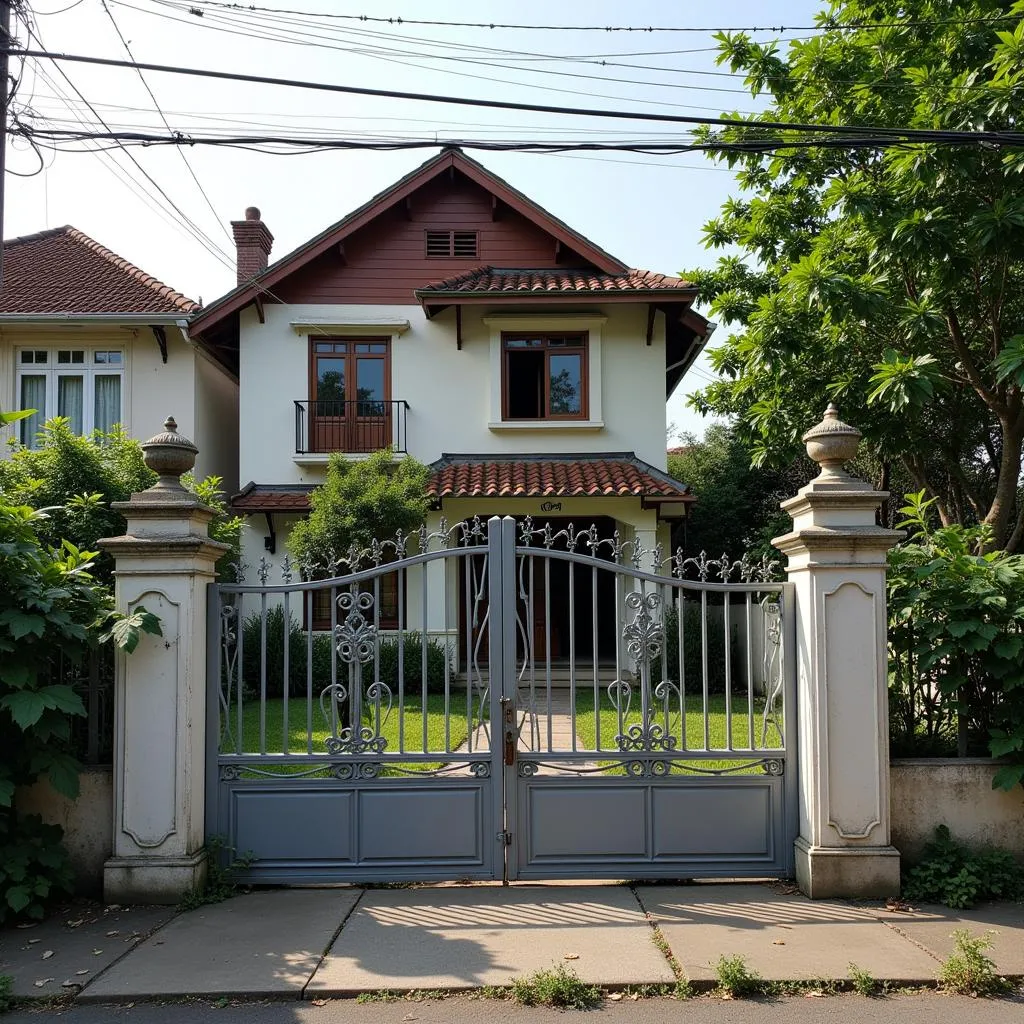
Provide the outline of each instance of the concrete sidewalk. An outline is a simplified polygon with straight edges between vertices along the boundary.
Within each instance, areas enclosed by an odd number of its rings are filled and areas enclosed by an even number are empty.
[[[710,984],[719,955],[743,955],[751,968],[770,980],[846,979],[851,961],[880,980],[909,984],[933,984],[957,928],[994,933],[993,959],[1004,974],[1024,975],[1024,904],[999,904],[964,913],[931,906],[900,912],[878,904],[807,900],[784,884],[710,884],[676,886],[608,884],[441,885],[391,889],[303,888],[259,891],[180,915],[161,908],[99,908],[78,917],[58,915],[38,925],[0,930],[0,974],[13,975],[15,995],[38,996],[72,992],[82,1001],[129,1001],[186,996],[237,996],[305,999],[383,990],[463,990],[508,983],[511,978],[559,963],[568,964],[582,979],[611,987],[674,982],[673,967],[655,940],[660,937],[691,982]]]

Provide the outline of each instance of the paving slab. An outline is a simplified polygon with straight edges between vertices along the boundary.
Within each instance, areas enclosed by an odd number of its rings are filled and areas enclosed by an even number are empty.
[[[928,950],[941,961],[953,953],[955,946],[953,931],[965,928],[975,935],[989,934],[993,945],[987,952],[1003,974],[1024,975],[1024,903],[1006,902],[980,906],[970,910],[955,910],[939,905],[921,905],[908,912],[881,911],[879,915],[882,920]]]
[[[117,964],[81,993],[80,1001],[124,1000],[192,995],[299,996],[338,929],[360,897],[360,890],[307,888],[252,893],[179,915],[151,939],[139,944],[130,957]]]
[[[584,981],[613,985],[632,983],[672,983],[674,975],[653,942],[652,931],[631,890],[624,886],[516,886],[508,887],[481,886],[367,891],[305,991],[307,997],[351,994],[359,991],[430,989],[454,990],[508,984],[511,978],[565,962]]]
[[[838,901],[812,900],[781,887],[765,885],[706,885],[688,886],[643,886],[636,890],[642,904],[655,919],[688,978],[697,982],[715,979],[714,965],[720,956],[742,955],[750,968],[768,980],[791,980],[847,977],[851,961],[880,980],[919,982],[935,980],[939,966],[937,959],[881,920],[877,908]]]
[[[73,903],[54,912],[39,924],[14,925],[0,929],[0,974],[13,977],[13,995],[24,997],[48,997],[76,992],[172,918],[175,912],[171,907],[105,907],[92,903]]]

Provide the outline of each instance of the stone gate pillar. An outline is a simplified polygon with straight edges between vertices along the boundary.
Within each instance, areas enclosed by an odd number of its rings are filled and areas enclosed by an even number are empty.
[[[842,466],[855,456],[861,433],[840,421],[837,409],[830,404],[822,422],[803,435],[809,456],[822,467],[819,475],[782,506],[793,518],[793,531],[772,541],[788,558],[788,578],[795,585],[799,800],[799,833],[795,853],[797,882],[810,897],[897,895],[900,882],[900,854],[890,843],[886,628],[886,554],[901,533],[877,527],[875,514],[886,494],[849,475]]]
[[[143,444],[146,465],[160,475],[156,485],[114,506],[127,517],[127,535],[103,540],[99,546],[115,555],[115,608],[127,614],[142,606],[159,617],[163,636],[144,634],[132,655],[118,654],[115,693],[114,780],[114,854],[104,865],[104,899],[116,903],[175,903],[205,878],[204,830],[206,622],[207,584],[215,579],[215,562],[227,548],[208,537],[208,525],[214,513],[181,485],[179,476],[193,467],[198,448],[178,433],[173,418],[167,419],[164,432]]]

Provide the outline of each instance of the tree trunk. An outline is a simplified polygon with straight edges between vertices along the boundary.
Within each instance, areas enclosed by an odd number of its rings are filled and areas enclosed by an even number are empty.
[[[996,491],[984,521],[993,528],[993,539],[990,549],[1002,547],[1010,540],[1014,525],[1013,517],[1017,499],[1021,467],[1021,451],[1024,435],[1018,426],[1000,416],[1002,446]]]

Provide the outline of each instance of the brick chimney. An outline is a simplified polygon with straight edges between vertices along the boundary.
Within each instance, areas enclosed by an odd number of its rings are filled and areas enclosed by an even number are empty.
[[[249,206],[245,211],[245,220],[231,222],[236,247],[237,281],[239,285],[247,282],[267,268],[273,241],[273,236],[261,219],[260,209]]]

